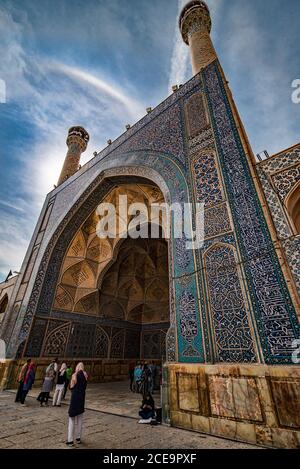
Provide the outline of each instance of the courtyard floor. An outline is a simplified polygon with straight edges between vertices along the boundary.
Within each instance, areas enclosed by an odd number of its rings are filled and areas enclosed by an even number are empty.
[[[71,449],[180,449],[245,449],[258,448],[255,446],[165,426],[138,425],[136,417],[140,402],[140,396],[129,392],[127,382],[89,385],[87,392],[86,407],[83,430],[83,444]],[[33,449],[40,449],[65,448],[68,414],[68,400],[59,408],[50,406],[41,408],[36,400],[39,390],[34,389],[27,399],[25,408],[14,402],[14,393],[10,391],[0,392],[0,448]],[[156,402],[160,396],[156,394]]]

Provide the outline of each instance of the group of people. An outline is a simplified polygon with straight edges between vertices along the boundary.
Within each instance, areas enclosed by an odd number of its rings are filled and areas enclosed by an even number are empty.
[[[40,403],[41,406],[48,405],[49,396],[55,385],[55,390],[52,402],[53,406],[61,406],[61,401],[65,398],[73,372],[72,367],[64,363],[63,363],[58,371],[58,359],[54,359],[46,369],[41,391],[37,399]],[[36,371],[35,366],[31,359],[28,359],[21,369],[21,370],[18,376],[18,382],[19,384],[15,402],[20,402],[22,406],[26,406],[25,401],[28,393],[34,384]]]
[[[58,359],[54,359],[46,369],[40,394],[37,398],[41,407],[48,404],[50,393],[54,389],[52,405],[60,407],[62,401],[65,397],[68,389],[71,389],[71,396],[68,416],[69,414],[67,446],[73,446],[75,441],[79,444],[81,440],[83,417],[85,406],[85,397],[88,378],[88,375],[84,368],[84,364],[81,362],[77,365],[74,374],[71,367],[63,362],[59,368]],[[140,419],[139,423],[154,423],[157,419],[157,414],[154,401],[152,396],[157,369],[154,363],[138,363],[130,373],[130,389],[143,395],[142,403],[139,412]],[[28,393],[34,384],[36,371],[35,366],[31,359],[28,359],[21,369],[17,379],[19,384],[16,396],[15,401],[25,407],[25,401]]]
[[[160,370],[154,362],[149,363],[138,362],[136,366],[130,368],[130,390],[133,392],[142,394],[144,397],[148,393],[153,394],[154,390],[157,389],[157,381],[160,385]]]
[[[53,389],[55,384],[54,396],[53,394],[52,405],[60,407],[62,399],[65,398],[68,388],[71,390],[71,397],[69,409],[69,417],[67,446],[73,446],[75,441],[79,444],[81,443],[82,424],[85,405],[85,395],[88,377],[87,373],[84,369],[84,364],[81,362],[77,365],[74,374],[71,367],[64,363],[59,367],[58,364],[58,359],[54,359],[46,369],[41,391],[37,399],[40,403],[41,407],[48,404],[50,393]],[[27,394],[34,384],[36,371],[35,366],[31,359],[28,359],[21,369],[18,378],[19,384],[15,400],[15,402],[20,403],[24,407]]]

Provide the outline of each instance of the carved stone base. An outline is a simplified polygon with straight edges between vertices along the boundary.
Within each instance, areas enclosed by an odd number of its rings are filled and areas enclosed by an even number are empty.
[[[271,447],[282,448],[300,448],[300,366],[232,365],[193,365],[169,364],[169,396],[171,425],[178,427]]]

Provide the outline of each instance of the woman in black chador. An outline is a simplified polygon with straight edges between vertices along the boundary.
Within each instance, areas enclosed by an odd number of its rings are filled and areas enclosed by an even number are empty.
[[[69,418],[68,435],[67,446],[73,446],[75,438],[77,443],[81,443],[82,424],[83,420],[83,414],[85,410],[85,397],[87,382],[88,375],[84,370],[84,365],[82,362],[77,365],[75,372],[72,376],[70,386],[72,392],[69,410]]]
[[[142,419],[138,422],[141,423],[150,423],[153,418],[154,420],[155,414],[155,404],[153,398],[149,392],[144,396],[142,403],[139,413],[140,418]]]

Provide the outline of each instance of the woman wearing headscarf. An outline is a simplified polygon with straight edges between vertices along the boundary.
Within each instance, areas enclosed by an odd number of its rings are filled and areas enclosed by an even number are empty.
[[[18,376],[17,380],[19,385],[15,399],[15,401],[16,403],[21,401],[23,388],[24,382],[25,377],[28,371],[29,366],[31,362],[31,359],[27,359],[26,363],[23,365],[18,375]]]
[[[67,378],[66,373],[67,367],[66,363],[63,363],[59,371],[57,378],[57,382],[53,398],[53,406],[57,406],[60,407],[61,405],[61,400],[63,395],[65,383]]]
[[[40,401],[40,406],[42,407],[44,403],[48,406],[49,395],[50,397],[50,392],[52,391],[55,379],[56,374],[55,367],[55,363],[54,361],[47,367],[42,387],[41,392],[37,399],[38,400]]]
[[[75,373],[72,376],[70,386],[71,392],[72,390],[69,412],[68,439],[66,444],[69,446],[73,446],[76,437],[76,443],[81,443],[82,423],[85,404],[85,396],[88,376],[84,369],[84,365],[81,361],[76,367]]]
[[[149,392],[144,395],[144,396],[141,407],[139,413],[139,417],[140,415],[141,419],[138,423],[150,423],[153,417],[154,419],[155,415],[155,404],[152,396]]]
[[[35,379],[35,367],[34,363],[30,363],[28,367],[28,369],[24,378],[22,393],[21,398],[21,405],[24,406],[25,406],[25,400],[30,389],[31,389]]]

